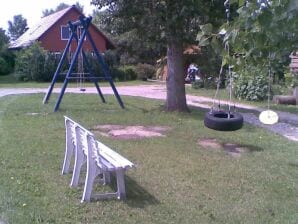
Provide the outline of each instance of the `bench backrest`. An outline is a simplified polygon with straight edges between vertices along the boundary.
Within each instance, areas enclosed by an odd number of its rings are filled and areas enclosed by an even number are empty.
[[[96,162],[97,166],[105,170],[125,169],[129,168],[134,167],[134,164],[119,154],[102,143],[96,140],[92,132],[86,129],[82,126],[68,117],[64,116],[65,118],[65,123],[67,135],[71,138],[74,145],[78,150],[82,150],[86,156],[89,163],[93,163]]]
[[[69,118],[65,116],[65,121],[66,137],[66,141],[70,141],[73,145],[74,147],[76,144],[76,139],[75,134],[76,136],[75,132],[76,122],[75,122]],[[68,144],[68,142],[65,143]]]

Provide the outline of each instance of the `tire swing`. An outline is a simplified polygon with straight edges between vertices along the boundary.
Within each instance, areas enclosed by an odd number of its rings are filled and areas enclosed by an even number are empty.
[[[233,110],[234,111],[231,110],[232,88],[232,77],[231,66],[229,66],[229,77],[230,81],[229,86],[229,93],[230,97],[228,105],[228,111],[227,111],[220,109],[220,103],[219,101],[218,108],[219,109],[214,109],[215,99],[219,89],[220,85],[221,76],[223,68],[224,67],[221,67],[221,71],[219,77],[217,85],[217,88],[214,99],[213,104],[210,111],[206,113],[205,112],[204,121],[204,125],[209,128],[214,130],[221,131],[235,131],[242,128],[244,120],[242,115],[240,113],[236,112],[236,107],[234,103]]]
[[[204,125],[208,128],[219,131],[235,131],[241,129],[243,125],[243,117],[240,113],[236,112],[236,108],[234,103],[234,109],[235,110],[231,111],[232,91],[233,78],[232,77],[232,66],[228,65],[229,87],[229,96],[228,111],[222,110],[220,108],[220,100],[218,105],[218,109],[214,109],[215,101],[219,91],[221,79],[223,71],[224,64],[222,63],[217,83],[217,87],[213,102],[213,104],[210,111],[206,113],[205,112],[204,121]],[[224,5],[226,9],[227,21],[229,24],[230,12],[230,5],[229,0],[226,0],[224,4]],[[225,48],[227,52],[229,56],[229,43],[227,42],[226,41]]]

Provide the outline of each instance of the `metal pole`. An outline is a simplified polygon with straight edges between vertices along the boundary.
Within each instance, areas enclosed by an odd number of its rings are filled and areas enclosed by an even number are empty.
[[[47,104],[49,100],[51,94],[53,90],[55,84],[60,73],[60,70],[66,57],[67,53],[69,50],[71,43],[71,42],[73,38],[73,34],[72,34],[67,43],[67,45],[63,53],[56,70],[53,77],[52,81],[48,89],[48,91],[45,96],[43,100],[43,104]]]
[[[78,57],[78,55],[82,46],[84,40],[82,37],[79,41],[79,43],[71,62],[69,69],[66,75],[66,77],[63,84],[62,88],[55,106],[54,111],[57,111],[61,102],[66,88],[68,83],[68,80],[72,73],[73,68]],[[71,24],[69,24],[72,31],[72,37],[77,39],[76,33],[75,31],[77,27],[70,23]]]
[[[94,72],[94,70],[91,64],[89,64],[88,60],[84,51],[82,50],[83,57],[83,61],[84,59],[87,66],[88,71],[90,75],[90,77],[95,76],[92,74],[96,74]],[[101,91],[96,79],[94,78],[90,78],[91,81],[94,82],[95,86],[100,97],[103,103],[106,103],[105,99]]]
[[[111,86],[114,93],[119,104],[123,109],[125,108],[121,98],[114,84],[109,70],[108,67],[104,61],[102,57],[99,53],[93,40],[88,31],[86,34],[88,39],[90,42],[98,60],[102,67],[104,71],[105,79],[109,81],[110,85]],[[88,27],[92,19],[92,17],[90,17],[83,19],[84,18],[80,18],[81,21],[84,27]]]

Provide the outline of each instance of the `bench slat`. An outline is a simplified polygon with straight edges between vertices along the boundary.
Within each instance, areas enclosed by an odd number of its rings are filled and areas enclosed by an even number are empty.
[[[100,155],[102,156],[112,163],[115,167],[119,168],[123,168],[134,167],[134,164],[119,154],[108,147],[102,143],[98,141],[97,142],[98,146]]]

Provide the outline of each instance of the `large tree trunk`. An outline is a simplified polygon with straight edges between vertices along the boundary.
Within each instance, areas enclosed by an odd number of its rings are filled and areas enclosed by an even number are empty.
[[[178,41],[169,41],[167,51],[167,64],[168,68],[167,73],[167,93],[166,106],[166,110],[171,111],[177,111],[184,112],[189,111],[186,102],[186,100],[184,78],[183,55],[183,51],[182,44]]]

